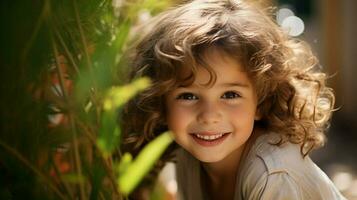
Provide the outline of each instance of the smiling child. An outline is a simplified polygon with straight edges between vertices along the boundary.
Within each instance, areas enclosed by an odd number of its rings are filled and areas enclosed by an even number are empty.
[[[153,81],[153,85],[130,102],[125,110],[123,129],[129,143],[132,147],[131,151],[136,152],[163,131],[171,130],[177,145],[176,150],[168,149],[167,154],[175,154],[178,186],[178,199],[185,200],[217,199],[221,200],[266,199],[344,199],[323,171],[315,165],[308,155],[311,150],[321,146],[325,140],[324,133],[330,119],[334,104],[334,94],[325,84],[326,75],[317,69],[317,60],[306,43],[290,37],[278,27],[264,10],[249,2],[234,0],[196,0],[171,9],[154,18],[142,31],[142,36],[133,54],[133,62],[130,79],[147,76]],[[166,161],[165,155],[161,161]]]

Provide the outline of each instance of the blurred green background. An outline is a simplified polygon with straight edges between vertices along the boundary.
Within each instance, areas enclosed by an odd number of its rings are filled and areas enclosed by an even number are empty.
[[[136,94],[150,85],[150,80],[143,78],[127,83],[123,73],[128,67],[125,53],[135,39],[135,29],[146,20],[170,5],[170,1],[146,0],[121,1],[97,0],[67,0],[61,1],[39,0],[37,1],[1,1],[1,51],[0,55],[1,69],[1,91],[0,180],[0,199],[126,199],[140,183],[172,140],[170,133],[164,133],[150,143],[133,159],[131,154],[121,152],[121,131],[118,125],[118,116],[123,105]],[[160,199],[160,194],[150,199]]]

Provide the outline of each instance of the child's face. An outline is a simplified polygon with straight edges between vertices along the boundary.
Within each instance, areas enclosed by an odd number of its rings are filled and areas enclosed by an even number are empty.
[[[197,73],[196,78],[193,84],[189,86],[178,87],[171,92],[166,96],[167,115],[166,118],[169,129],[174,131],[175,141],[199,160],[205,162],[214,162],[221,161],[233,152],[241,152],[253,129],[254,121],[257,117],[256,112],[257,103],[255,91],[248,77],[240,63],[227,55],[214,50],[207,54],[208,62],[213,68],[218,78],[212,87],[201,85],[208,82],[209,78],[209,73],[203,67],[199,67]]]

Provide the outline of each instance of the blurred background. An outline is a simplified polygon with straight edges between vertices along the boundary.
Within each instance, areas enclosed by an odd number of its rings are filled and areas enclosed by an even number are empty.
[[[321,67],[331,77],[328,81],[329,86],[334,89],[336,97],[336,111],[333,116],[330,129],[327,135],[328,140],[324,147],[312,153],[312,158],[328,175],[333,180],[336,185],[348,199],[357,199],[357,158],[356,154],[357,150],[357,94],[357,65],[355,60],[357,57],[357,26],[356,22],[357,16],[357,1],[351,0],[279,0],[270,2],[278,7],[277,14],[277,21],[284,28],[289,30],[291,35],[301,38],[310,44],[320,60]],[[299,18],[291,17],[294,15]]]
[[[65,179],[58,175],[69,173],[81,169],[73,163],[79,152],[73,151],[76,140],[72,140],[72,134],[84,135],[88,132],[95,135],[100,128],[101,110],[96,107],[96,96],[92,94],[123,83],[122,68],[116,66],[124,66],[128,63],[121,58],[130,42],[127,36],[152,16],[172,5],[183,2],[178,0],[66,0],[62,1],[38,0],[23,2],[24,1],[1,1],[0,14],[1,29],[0,36],[0,73],[1,77],[0,122],[0,184],[0,199],[22,199],[33,196],[44,200],[49,188],[43,188],[43,182],[34,177],[30,162],[56,183],[60,183],[59,192],[66,191],[73,199],[87,189],[81,187],[78,177],[69,176]],[[321,68],[330,76],[328,84],[334,89],[336,96],[336,111],[333,116],[330,129],[327,134],[328,141],[324,147],[311,153],[312,158],[328,175],[340,190],[348,199],[357,200],[357,77],[357,24],[357,1],[353,0],[249,0],[261,2],[265,7],[274,7],[277,23],[293,37],[301,38],[310,44],[320,61]],[[84,162],[83,174],[91,178],[89,183],[93,184],[104,172],[99,170],[98,173],[90,172],[103,168],[94,153]],[[160,178],[165,184],[166,189],[170,194],[176,191],[171,165]],[[100,194],[105,195],[108,188],[106,183],[93,192],[91,186],[87,188],[92,199]],[[90,152],[94,152],[93,141],[84,141],[90,144]],[[97,91],[88,86],[93,84],[92,79],[97,84]],[[98,70],[102,66],[111,66],[103,70]],[[90,72],[88,66],[92,66],[95,72]],[[82,157],[88,157],[86,148]],[[171,199],[172,195],[166,197],[157,199]],[[109,133],[106,138],[113,138]],[[76,189],[71,190],[71,183]],[[85,195],[79,199],[87,199]],[[11,150],[16,150],[21,156]]]

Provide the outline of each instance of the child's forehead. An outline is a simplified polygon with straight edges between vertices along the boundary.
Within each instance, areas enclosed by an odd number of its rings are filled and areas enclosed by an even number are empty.
[[[193,71],[197,71],[199,69],[206,68],[204,69],[211,68],[214,70],[214,68],[229,63],[233,63],[239,66],[239,70],[245,71],[245,67],[243,67],[243,63],[240,61],[240,57],[238,55],[234,55],[230,53],[229,53],[221,48],[214,46],[211,47],[209,47],[200,53],[196,54],[196,55],[193,62],[183,62],[178,66],[179,68],[179,73],[183,75],[187,75]]]
[[[218,69],[223,68],[227,65],[231,65],[235,67],[237,71],[246,72],[246,68],[243,64],[239,59],[238,56],[232,55],[219,48],[213,47],[207,49],[200,55],[196,58],[196,62],[184,63],[179,64],[177,72],[178,72],[174,78],[181,85],[188,85],[192,84],[195,80],[198,73],[202,75],[212,78],[212,83],[214,83],[215,78],[218,74],[224,76],[227,71]]]

